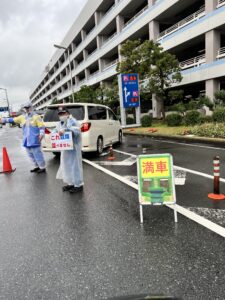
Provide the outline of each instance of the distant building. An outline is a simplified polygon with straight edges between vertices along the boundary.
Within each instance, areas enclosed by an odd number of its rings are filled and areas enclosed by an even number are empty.
[[[225,88],[225,0],[137,0],[89,0],[84,8],[61,43],[63,47],[68,47],[71,63],[73,88],[76,93],[83,84],[97,86],[104,82],[106,85],[111,83],[113,78],[116,74],[116,64],[121,58],[119,52],[122,43],[129,39],[141,38],[142,40],[151,39],[160,43],[164,49],[176,55],[182,69],[183,81],[179,84],[188,96],[196,97],[200,94],[205,94],[213,99],[215,91]],[[41,80],[36,85],[30,96],[31,100],[36,108],[43,108],[55,98],[59,100],[67,100],[71,94],[71,86],[69,62],[67,51],[58,49],[50,61]],[[153,115],[156,103],[153,98]]]

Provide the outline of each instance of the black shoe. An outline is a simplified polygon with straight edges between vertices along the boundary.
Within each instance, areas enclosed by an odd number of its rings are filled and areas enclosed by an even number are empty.
[[[32,173],[39,171],[40,169],[41,168],[37,167],[31,170],[29,171]]]
[[[39,174],[41,173],[45,173],[46,171],[45,167],[44,169],[40,169],[37,171],[35,172]]]
[[[68,191],[75,186],[71,185],[65,185],[67,186],[63,186],[62,189],[64,191]]]
[[[74,193],[81,192],[83,190],[83,186],[78,187],[74,187],[74,186],[70,189],[69,190],[70,193]]]

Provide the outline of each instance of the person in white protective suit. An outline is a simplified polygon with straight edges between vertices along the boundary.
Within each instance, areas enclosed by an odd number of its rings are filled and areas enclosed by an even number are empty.
[[[66,150],[61,152],[60,162],[60,166],[56,176],[57,179],[62,179],[66,186],[63,186],[63,191],[67,191],[71,193],[82,192],[84,183],[83,180],[83,172],[81,147],[81,135],[80,126],[76,119],[73,118],[65,107],[59,107],[58,112],[59,117],[60,121],[57,125],[55,130],[61,137],[65,132],[72,131],[74,150]]]

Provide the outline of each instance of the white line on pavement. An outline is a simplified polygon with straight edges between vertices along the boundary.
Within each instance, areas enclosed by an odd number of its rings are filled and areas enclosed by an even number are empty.
[[[166,140],[162,140],[156,139],[154,137],[154,141],[162,142],[165,143],[176,144],[192,147],[204,148],[211,149],[221,150],[225,151],[225,149],[224,148],[209,146],[198,145],[194,144],[190,144],[179,142],[175,142]]]
[[[176,208],[179,213],[205,227],[223,237],[225,237],[225,228],[210,221],[202,217],[195,213],[190,211],[183,207],[176,204]],[[93,162],[86,159],[83,159],[84,162],[107,174],[120,181],[137,190],[138,190],[138,185],[113,172],[106,169],[100,166]],[[169,208],[174,210],[174,207],[172,206],[167,205]]]
[[[175,168],[181,170],[185,171],[189,173],[197,175],[211,179],[214,179],[214,177],[215,176],[211,175],[201,172],[189,169],[177,166],[174,165]],[[128,155],[130,154],[129,153],[116,150],[113,151],[117,152]],[[225,182],[225,179],[224,178],[220,178],[220,179],[221,182]],[[130,155],[134,156],[136,155],[131,154]],[[137,154],[136,157],[138,156]]]

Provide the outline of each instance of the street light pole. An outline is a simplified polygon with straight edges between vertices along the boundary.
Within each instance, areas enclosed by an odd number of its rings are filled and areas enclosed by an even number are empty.
[[[0,88],[0,90],[4,90],[6,95],[6,99],[7,103],[9,116],[10,116],[10,109],[8,97],[7,89],[3,88]]]
[[[74,90],[73,86],[72,73],[71,63],[69,49],[65,47],[58,45],[54,44],[54,47],[60,49],[62,49],[66,51],[68,56],[69,62],[70,77],[71,85],[72,100],[73,104],[75,102],[74,99]]]

